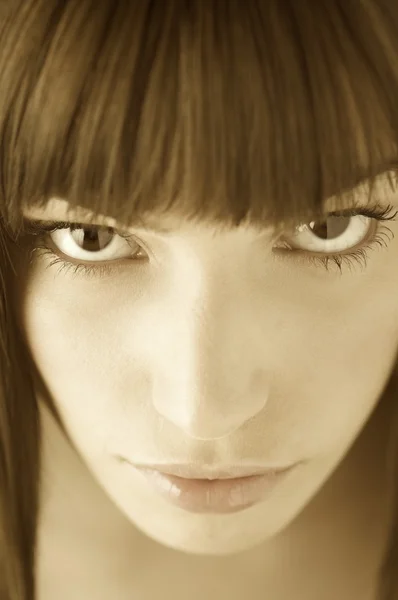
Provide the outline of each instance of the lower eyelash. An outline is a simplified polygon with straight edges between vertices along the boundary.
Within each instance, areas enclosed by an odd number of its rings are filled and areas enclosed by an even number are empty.
[[[76,264],[66,261],[58,256],[48,247],[44,245],[37,245],[32,251],[32,255],[36,254],[40,257],[47,255],[51,258],[53,258],[50,263],[46,265],[46,269],[58,264],[57,275],[63,271],[68,272],[72,269],[73,275],[82,274],[89,279],[100,278],[111,274],[121,266],[120,264],[116,265],[111,262],[108,264],[93,265],[82,263]]]

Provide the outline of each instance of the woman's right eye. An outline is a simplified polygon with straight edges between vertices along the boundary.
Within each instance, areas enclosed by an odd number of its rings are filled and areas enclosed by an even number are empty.
[[[77,261],[89,261],[93,262],[102,261],[110,261],[125,258],[130,258],[137,253],[141,249],[131,234],[118,233],[114,228],[99,226],[90,226],[82,224],[74,224],[67,227],[57,226],[53,231],[49,233],[49,238],[56,248],[64,255]]]
[[[99,277],[111,274],[116,270],[126,266],[126,259],[142,262],[148,259],[148,255],[141,244],[133,234],[122,232],[107,226],[54,221],[50,222],[25,219],[24,228],[24,234],[37,238],[33,244],[33,253],[43,254],[52,259],[48,266],[59,265],[61,271],[68,271],[72,269],[73,273],[93,278]]]

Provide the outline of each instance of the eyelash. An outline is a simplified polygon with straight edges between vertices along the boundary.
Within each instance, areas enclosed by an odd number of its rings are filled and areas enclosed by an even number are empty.
[[[74,263],[64,259],[57,255],[52,248],[45,243],[47,236],[58,230],[69,229],[73,230],[91,227],[100,229],[107,226],[74,222],[52,221],[47,223],[25,220],[23,232],[29,236],[37,237],[37,241],[32,250],[32,256],[36,253],[38,257],[42,257],[46,255],[53,259],[45,268],[50,268],[55,265],[58,265],[57,273],[73,271],[73,275],[82,275],[87,278],[102,278],[108,275],[112,274],[116,271],[126,266],[117,261],[111,261],[102,264]],[[134,240],[144,249],[143,243],[134,237],[136,236],[108,227],[120,237],[129,240]]]
[[[370,251],[383,247],[387,248],[389,244],[394,237],[394,234],[390,228],[386,226],[379,226],[373,237],[366,245],[346,254],[323,255],[321,254],[307,254],[299,252],[298,260],[317,266],[321,264],[328,272],[330,265],[336,265],[342,275],[342,266],[352,267],[359,266],[366,270]],[[340,216],[363,216],[368,217],[378,222],[395,221],[398,213],[394,206],[389,204],[384,207],[377,204],[376,205],[357,209],[349,209],[327,213],[327,217]],[[293,248],[290,252],[295,252]]]
[[[90,226],[99,229],[104,226],[84,223],[52,221],[45,224],[31,220],[25,220],[23,232],[29,236],[37,237],[38,241],[34,245],[32,253],[37,253],[41,256],[48,255],[54,259],[47,265],[47,269],[58,263],[59,267],[58,273],[72,270],[74,275],[82,274],[87,278],[101,278],[114,272],[126,265],[113,261],[103,264],[72,263],[58,256],[45,242],[47,236],[57,230],[86,228]],[[297,260],[312,264],[321,265],[328,270],[331,263],[337,265],[341,274],[343,265],[353,266],[359,264],[366,269],[369,252],[377,247],[387,247],[391,239],[385,239],[390,234],[394,237],[393,233],[389,227],[379,228],[377,232],[367,245],[347,254],[324,255],[320,254],[307,254],[285,245],[287,250],[282,250],[281,254],[298,254]],[[326,217],[341,216],[365,216],[379,222],[396,220],[397,212],[391,204],[383,207],[376,204],[375,206],[331,212],[327,213]],[[121,232],[109,227],[120,237],[128,240],[132,239],[145,249],[141,241],[135,239],[134,235]]]

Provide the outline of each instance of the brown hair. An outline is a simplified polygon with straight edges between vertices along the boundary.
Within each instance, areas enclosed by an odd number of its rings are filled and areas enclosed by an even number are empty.
[[[256,225],[284,226],[321,214],[325,200],[334,195],[338,202],[363,180],[371,185],[378,174],[397,171],[398,111],[398,3],[381,0],[129,0],[0,0],[0,474],[2,597],[6,600],[33,600],[35,596],[35,562],[40,482],[40,422],[35,391],[42,384],[26,347],[16,311],[15,283],[18,273],[13,257],[20,252],[22,204],[44,205],[51,197],[66,198],[72,207],[79,205],[128,224],[145,214],[175,212],[187,219],[205,220],[219,226],[237,226],[246,220]],[[398,534],[395,523],[380,576],[379,600],[392,600],[398,593]]]

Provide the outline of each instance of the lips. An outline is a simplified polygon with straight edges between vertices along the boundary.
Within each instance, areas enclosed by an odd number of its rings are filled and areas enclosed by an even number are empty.
[[[295,465],[278,469],[269,469],[259,473],[260,469],[245,469],[252,474],[234,478],[233,473],[243,472],[242,468],[232,468],[212,472],[210,476],[203,477],[203,470],[201,471],[202,477],[183,477],[174,473],[197,474],[201,473],[189,466],[177,466],[139,467],[129,464],[129,468],[141,475],[148,487],[169,503],[186,511],[198,513],[213,513],[218,514],[236,512],[246,509],[265,500],[293,469]]]

